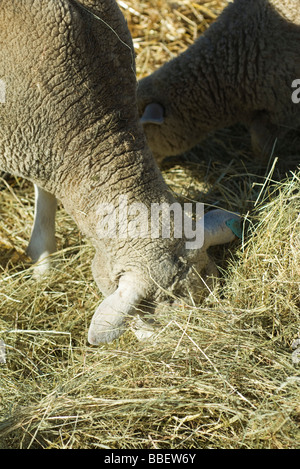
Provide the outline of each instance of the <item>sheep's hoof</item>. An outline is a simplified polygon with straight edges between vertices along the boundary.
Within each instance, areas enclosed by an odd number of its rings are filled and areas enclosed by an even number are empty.
[[[51,262],[49,257],[45,257],[38,261],[33,265],[33,278],[38,281],[42,280],[50,271],[51,267]]]

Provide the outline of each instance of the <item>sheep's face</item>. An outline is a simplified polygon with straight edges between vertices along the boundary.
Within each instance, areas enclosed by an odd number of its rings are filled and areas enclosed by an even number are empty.
[[[210,261],[206,251],[209,246],[230,242],[236,237],[229,223],[238,222],[239,216],[220,210],[215,210],[207,213],[199,222],[204,228],[204,243],[196,249],[187,249],[185,244],[171,241],[167,249],[161,249],[164,240],[159,239],[151,244],[151,249],[146,244],[144,258],[136,257],[134,248],[123,256],[120,250],[119,255],[109,258],[103,258],[108,255],[102,250],[98,248],[93,264],[93,271],[94,277],[100,289],[108,296],[97,309],[92,319],[89,331],[89,342],[96,345],[102,342],[109,342],[120,336],[125,330],[128,320],[139,312],[153,312],[158,304],[183,296],[195,300],[202,296],[205,276],[217,273],[214,264]]]
[[[173,303],[175,298],[199,299],[199,293],[203,293],[201,286],[201,270],[207,265],[208,257],[205,250],[201,253],[197,252],[192,255],[179,258],[170,255],[161,260],[157,259],[151,262],[149,271],[141,262],[126,272],[119,273],[119,278],[112,279],[112,270],[121,269],[117,258],[110,271],[103,271],[103,264],[98,252],[95,257],[93,264],[93,272],[96,282],[103,293],[108,295],[96,310],[91,322],[88,339],[90,343],[95,345],[112,341],[117,338],[124,332],[128,325],[137,314],[143,315],[153,313],[164,303]]]

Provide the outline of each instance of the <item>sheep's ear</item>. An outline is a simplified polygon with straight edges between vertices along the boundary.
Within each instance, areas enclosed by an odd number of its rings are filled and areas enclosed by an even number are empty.
[[[94,313],[89,329],[88,338],[89,343],[93,345],[98,345],[101,343],[108,343],[119,337],[125,330],[125,326],[127,317],[135,313],[136,308],[143,298],[142,292],[139,292],[137,286],[137,282],[133,282],[130,278],[125,277],[120,280],[118,289],[103,301]]]
[[[237,237],[242,238],[241,221],[240,216],[237,214],[224,211],[226,210],[216,209],[218,210],[213,210],[205,214],[204,219],[204,245],[205,249],[211,246],[215,245],[224,244],[233,241]]]
[[[164,120],[164,109],[162,105],[158,103],[151,103],[146,106],[143,114],[141,118],[140,117],[140,122],[143,124],[151,123],[160,125],[163,124]]]

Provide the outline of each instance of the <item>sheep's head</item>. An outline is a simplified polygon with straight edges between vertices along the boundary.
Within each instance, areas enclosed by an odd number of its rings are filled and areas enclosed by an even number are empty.
[[[215,274],[212,263],[207,254],[207,250],[210,246],[233,241],[237,233],[239,222],[238,215],[220,210],[215,210],[208,213],[199,222],[204,229],[204,239],[200,246],[195,249],[187,249],[165,253],[161,257],[157,257],[151,260],[152,269],[148,271],[146,265],[138,264],[123,272],[115,283],[103,285],[100,281],[103,277],[102,262],[99,269],[99,253],[95,258],[93,266],[94,277],[100,288],[111,292],[99,306],[93,316],[89,330],[88,339],[91,344],[96,345],[112,341],[120,336],[125,330],[130,319],[139,312],[155,311],[154,305],[171,299],[178,296],[184,296],[198,298],[201,287],[201,275],[205,269],[207,274]]]
[[[203,122],[201,122],[202,115],[199,111],[198,105],[193,107],[188,105],[187,98],[187,92],[185,84],[180,82],[180,78],[176,83],[176,78],[172,77],[172,83],[166,78],[167,67],[163,67],[155,72],[139,81],[137,93],[140,121],[143,126],[148,143],[158,164],[167,156],[177,155],[195,146],[201,139],[205,137],[208,131],[207,120],[203,114]],[[191,102],[195,101],[194,96],[190,96]],[[183,87],[185,91],[183,94]]]

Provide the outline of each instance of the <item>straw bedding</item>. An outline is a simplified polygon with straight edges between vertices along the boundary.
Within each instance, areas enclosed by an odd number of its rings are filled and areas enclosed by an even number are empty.
[[[0,448],[131,448],[169,449],[176,448],[300,448],[300,371],[291,343],[300,336],[299,292],[300,270],[299,214],[300,210],[300,174],[296,167],[300,146],[299,134],[291,133],[287,142],[276,150],[275,164],[261,170],[253,161],[247,132],[238,126],[216,133],[183,157],[167,159],[162,172],[169,185],[184,200],[203,200],[208,206],[218,206],[242,212],[245,217],[243,240],[226,247],[217,247],[211,252],[220,267],[221,279],[200,305],[188,306],[179,299],[175,308],[162,307],[159,317],[160,326],[153,341],[138,343],[130,329],[115,343],[98,347],[88,346],[86,339],[88,326],[93,312],[101,299],[90,272],[91,248],[61,207],[58,212],[57,226],[58,254],[54,256],[53,271],[39,283],[33,280],[29,261],[24,254],[33,219],[33,190],[27,182],[2,174],[0,182],[0,361]],[[218,15],[227,1],[153,1],[119,0],[134,39],[138,77],[144,76],[187,47]]]

